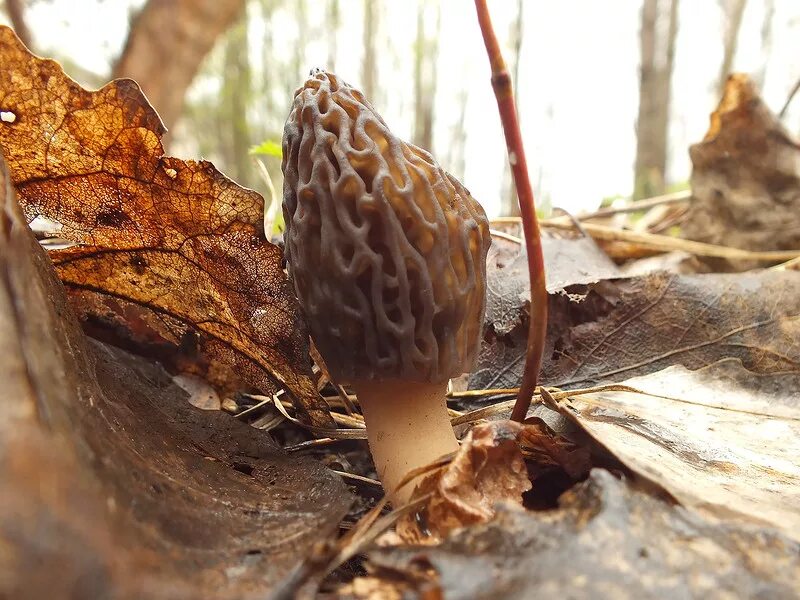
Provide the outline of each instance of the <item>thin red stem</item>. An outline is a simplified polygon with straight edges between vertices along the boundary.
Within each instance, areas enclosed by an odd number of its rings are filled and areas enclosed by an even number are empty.
[[[513,177],[518,197],[528,258],[531,293],[531,303],[525,368],[517,399],[511,416],[511,420],[520,421],[525,419],[536,387],[543,355],[547,323],[547,313],[548,297],[545,285],[545,275],[541,241],[533,194],[513,95],[511,79],[506,67],[491,21],[490,15],[485,0],[475,0],[478,19],[492,70],[492,86],[495,93],[506,142]]]

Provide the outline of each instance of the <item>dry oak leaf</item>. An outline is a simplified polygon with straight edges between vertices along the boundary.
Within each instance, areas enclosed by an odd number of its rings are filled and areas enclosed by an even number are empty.
[[[677,363],[696,370],[725,358],[739,358],[751,372],[767,374],[799,369],[800,365],[800,274],[775,271],[757,271],[743,274],[677,275],[661,272],[637,278],[602,281],[588,286],[569,287],[566,291],[586,295],[580,303],[563,296],[551,296],[550,319],[541,379],[543,384],[566,388],[583,387],[604,383],[616,383],[624,379],[658,371]],[[469,382],[472,388],[512,387],[519,384],[524,359],[527,323],[502,336],[486,336]]]
[[[173,600],[222,600],[264,598],[316,543],[335,532],[352,499],[340,479],[314,460],[288,455],[261,432],[218,411],[204,411],[189,405],[188,396],[158,365],[86,338],[72,312],[47,256],[31,234],[16,203],[6,169],[0,157],[0,382],[0,598],[30,599],[95,598]]]
[[[623,383],[643,393],[615,391],[574,396],[562,405],[563,411],[631,470],[659,484],[684,505],[716,518],[744,518],[779,529],[788,536],[800,541],[800,404],[797,392],[800,388],[800,369],[758,375],[746,369],[738,359],[727,359],[696,371],[674,366],[659,372],[628,380]]]
[[[0,124],[0,143],[27,220],[43,215],[61,225],[57,235],[78,245],[51,253],[51,257],[81,319],[114,329],[114,337],[136,342],[142,322],[157,330],[155,337],[173,348],[189,347],[188,355],[204,365],[202,374],[221,386],[232,387],[231,377],[267,392],[284,385],[297,399],[311,424],[333,428],[333,422],[311,379],[306,330],[281,265],[281,250],[264,239],[262,228],[262,197],[231,182],[207,162],[185,161],[164,156],[161,138],[166,129],[133,80],[115,80],[96,92],[87,92],[66,76],[57,63],[32,56],[6,26],[0,30],[0,111],[5,116]]]
[[[424,479],[414,492],[414,498],[432,494],[421,510],[398,521],[397,532],[404,541],[427,544],[439,543],[451,530],[489,520],[494,514],[494,506],[499,502],[510,502],[521,506],[523,493],[531,488],[525,463],[518,442],[518,438],[524,426],[512,421],[497,421],[477,425],[469,432],[462,442],[452,461],[448,465]]]

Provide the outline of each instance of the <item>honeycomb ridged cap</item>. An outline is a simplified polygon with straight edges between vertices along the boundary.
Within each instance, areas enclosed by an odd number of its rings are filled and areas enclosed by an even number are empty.
[[[329,73],[317,70],[297,92],[283,134],[283,210],[286,228],[284,240],[290,276],[315,343],[333,378],[341,383],[357,380],[394,379],[439,383],[470,370],[481,336],[486,292],[486,256],[490,242],[489,224],[481,206],[456,179],[444,171],[428,152],[396,138],[361,93]]]

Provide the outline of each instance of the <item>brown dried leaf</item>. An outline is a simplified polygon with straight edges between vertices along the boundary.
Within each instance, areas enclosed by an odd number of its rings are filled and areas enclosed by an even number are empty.
[[[761,376],[746,370],[738,360],[729,359],[696,371],[675,367],[646,376],[630,379],[623,383],[646,393],[607,392],[576,396],[564,403],[564,413],[574,420],[629,468],[662,486],[683,504],[715,517],[743,516],[759,523],[767,523],[800,541],[800,402],[796,393],[800,386],[800,368]]]
[[[0,397],[0,598],[113,598],[194,599],[263,598],[321,538],[332,534],[351,501],[342,482],[313,460],[286,455],[270,438],[221,412],[200,410],[188,404],[188,397],[161,368],[114,348],[87,341],[70,309],[49,259],[31,234],[15,201],[10,181],[0,159],[0,339],[4,340],[0,363],[3,393]]]
[[[739,358],[748,370],[765,374],[794,370],[800,367],[800,274],[764,271],[742,274],[715,274],[682,276],[660,273],[638,279],[620,281],[617,286],[604,292],[612,308],[596,320],[575,326],[560,337],[559,350],[542,378],[559,386],[585,386],[657,371],[676,364],[692,369],[701,368],[724,358]]]
[[[577,600],[663,598],[796,598],[800,589],[800,545],[775,531],[744,524],[722,523],[704,518],[656,498],[612,477],[608,472],[595,469],[589,479],[561,497],[559,510],[532,512],[501,506],[491,521],[455,532],[439,546],[400,546],[380,548],[370,552],[366,566],[374,581],[360,583],[363,589],[380,589],[388,599],[393,589],[407,592],[402,597],[493,599],[568,598]],[[437,575],[420,580],[419,574],[433,568]],[[419,582],[418,588],[408,591],[408,584]]]
[[[692,239],[749,250],[775,250],[800,248],[800,145],[786,130],[761,99],[753,83],[744,74],[734,74],[728,79],[723,98],[711,118],[710,127],[703,141],[690,148],[693,169],[691,183],[694,199],[682,229],[685,236]],[[720,259],[705,259],[718,270],[743,270],[757,265],[748,261],[727,261]]]
[[[535,471],[541,471],[550,467],[560,467],[570,479],[577,480],[584,478],[588,473],[592,465],[589,448],[577,445],[565,437],[556,435],[540,417],[529,417],[524,423],[518,436],[518,442],[525,454],[529,459],[529,476],[536,486]]]
[[[551,299],[551,319],[546,358],[542,372],[542,383],[563,387],[573,387],[620,381],[625,378],[655,372],[677,363],[695,370],[728,357],[739,358],[746,368],[757,373],[772,373],[797,369],[800,364],[800,273],[764,271],[741,274],[676,275],[658,273],[635,279],[600,282],[592,286],[584,301],[575,304],[567,299]],[[506,336],[489,338],[485,341],[470,383],[472,387],[512,387],[519,383],[525,346],[525,327],[518,327]]]
[[[496,334],[503,335],[508,333],[523,320],[527,321],[528,307],[530,300],[530,285],[526,253],[518,251],[515,256],[510,257],[507,249],[493,245],[488,255],[487,284],[487,302],[485,322]],[[602,252],[591,238],[568,239],[542,238],[542,244],[545,261],[546,285],[549,294],[564,294],[565,288],[578,284],[587,284],[616,277],[619,273],[615,264]]]
[[[502,501],[515,503],[521,505],[523,493],[531,488],[526,467],[517,439],[523,426],[512,421],[497,421],[489,423],[477,425],[467,434],[454,458],[446,467],[423,480],[414,492],[415,497],[432,494],[421,511],[401,519],[397,527],[398,534],[404,541],[430,544],[438,543],[452,530],[488,520],[493,516],[495,504]]]
[[[185,359],[201,363],[202,374],[221,385],[232,385],[231,377],[267,391],[276,383],[287,387],[298,399],[314,425],[334,426],[311,381],[306,332],[282,269],[280,250],[262,238],[262,197],[231,182],[207,162],[192,162],[163,156],[163,125],[133,80],[116,80],[95,93],[83,90],[65,75],[56,62],[35,58],[19,42],[9,28],[0,28],[0,55],[4,63],[0,76],[0,110],[14,116],[0,122],[0,143],[27,219],[42,215],[61,224],[58,235],[80,245],[51,253],[63,283],[76,293],[71,296],[81,318],[116,328],[113,334],[134,343],[144,341],[182,348]]]

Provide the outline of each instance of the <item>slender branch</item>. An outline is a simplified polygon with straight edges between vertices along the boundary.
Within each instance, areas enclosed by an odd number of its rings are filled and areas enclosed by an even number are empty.
[[[477,15],[490,63],[492,75],[491,81],[496,98],[503,128],[513,177],[518,197],[528,258],[531,293],[530,316],[525,366],[518,396],[511,416],[511,420],[520,421],[525,419],[536,387],[541,366],[546,333],[548,296],[545,285],[545,275],[541,241],[535,206],[513,94],[511,80],[500,50],[485,0],[475,0]]]
[[[778,115],[778,119],[783,119],[785,116],[791,103],[798,91],[800,91],[800,79],[798,79],[789,94],[783,106]]]

